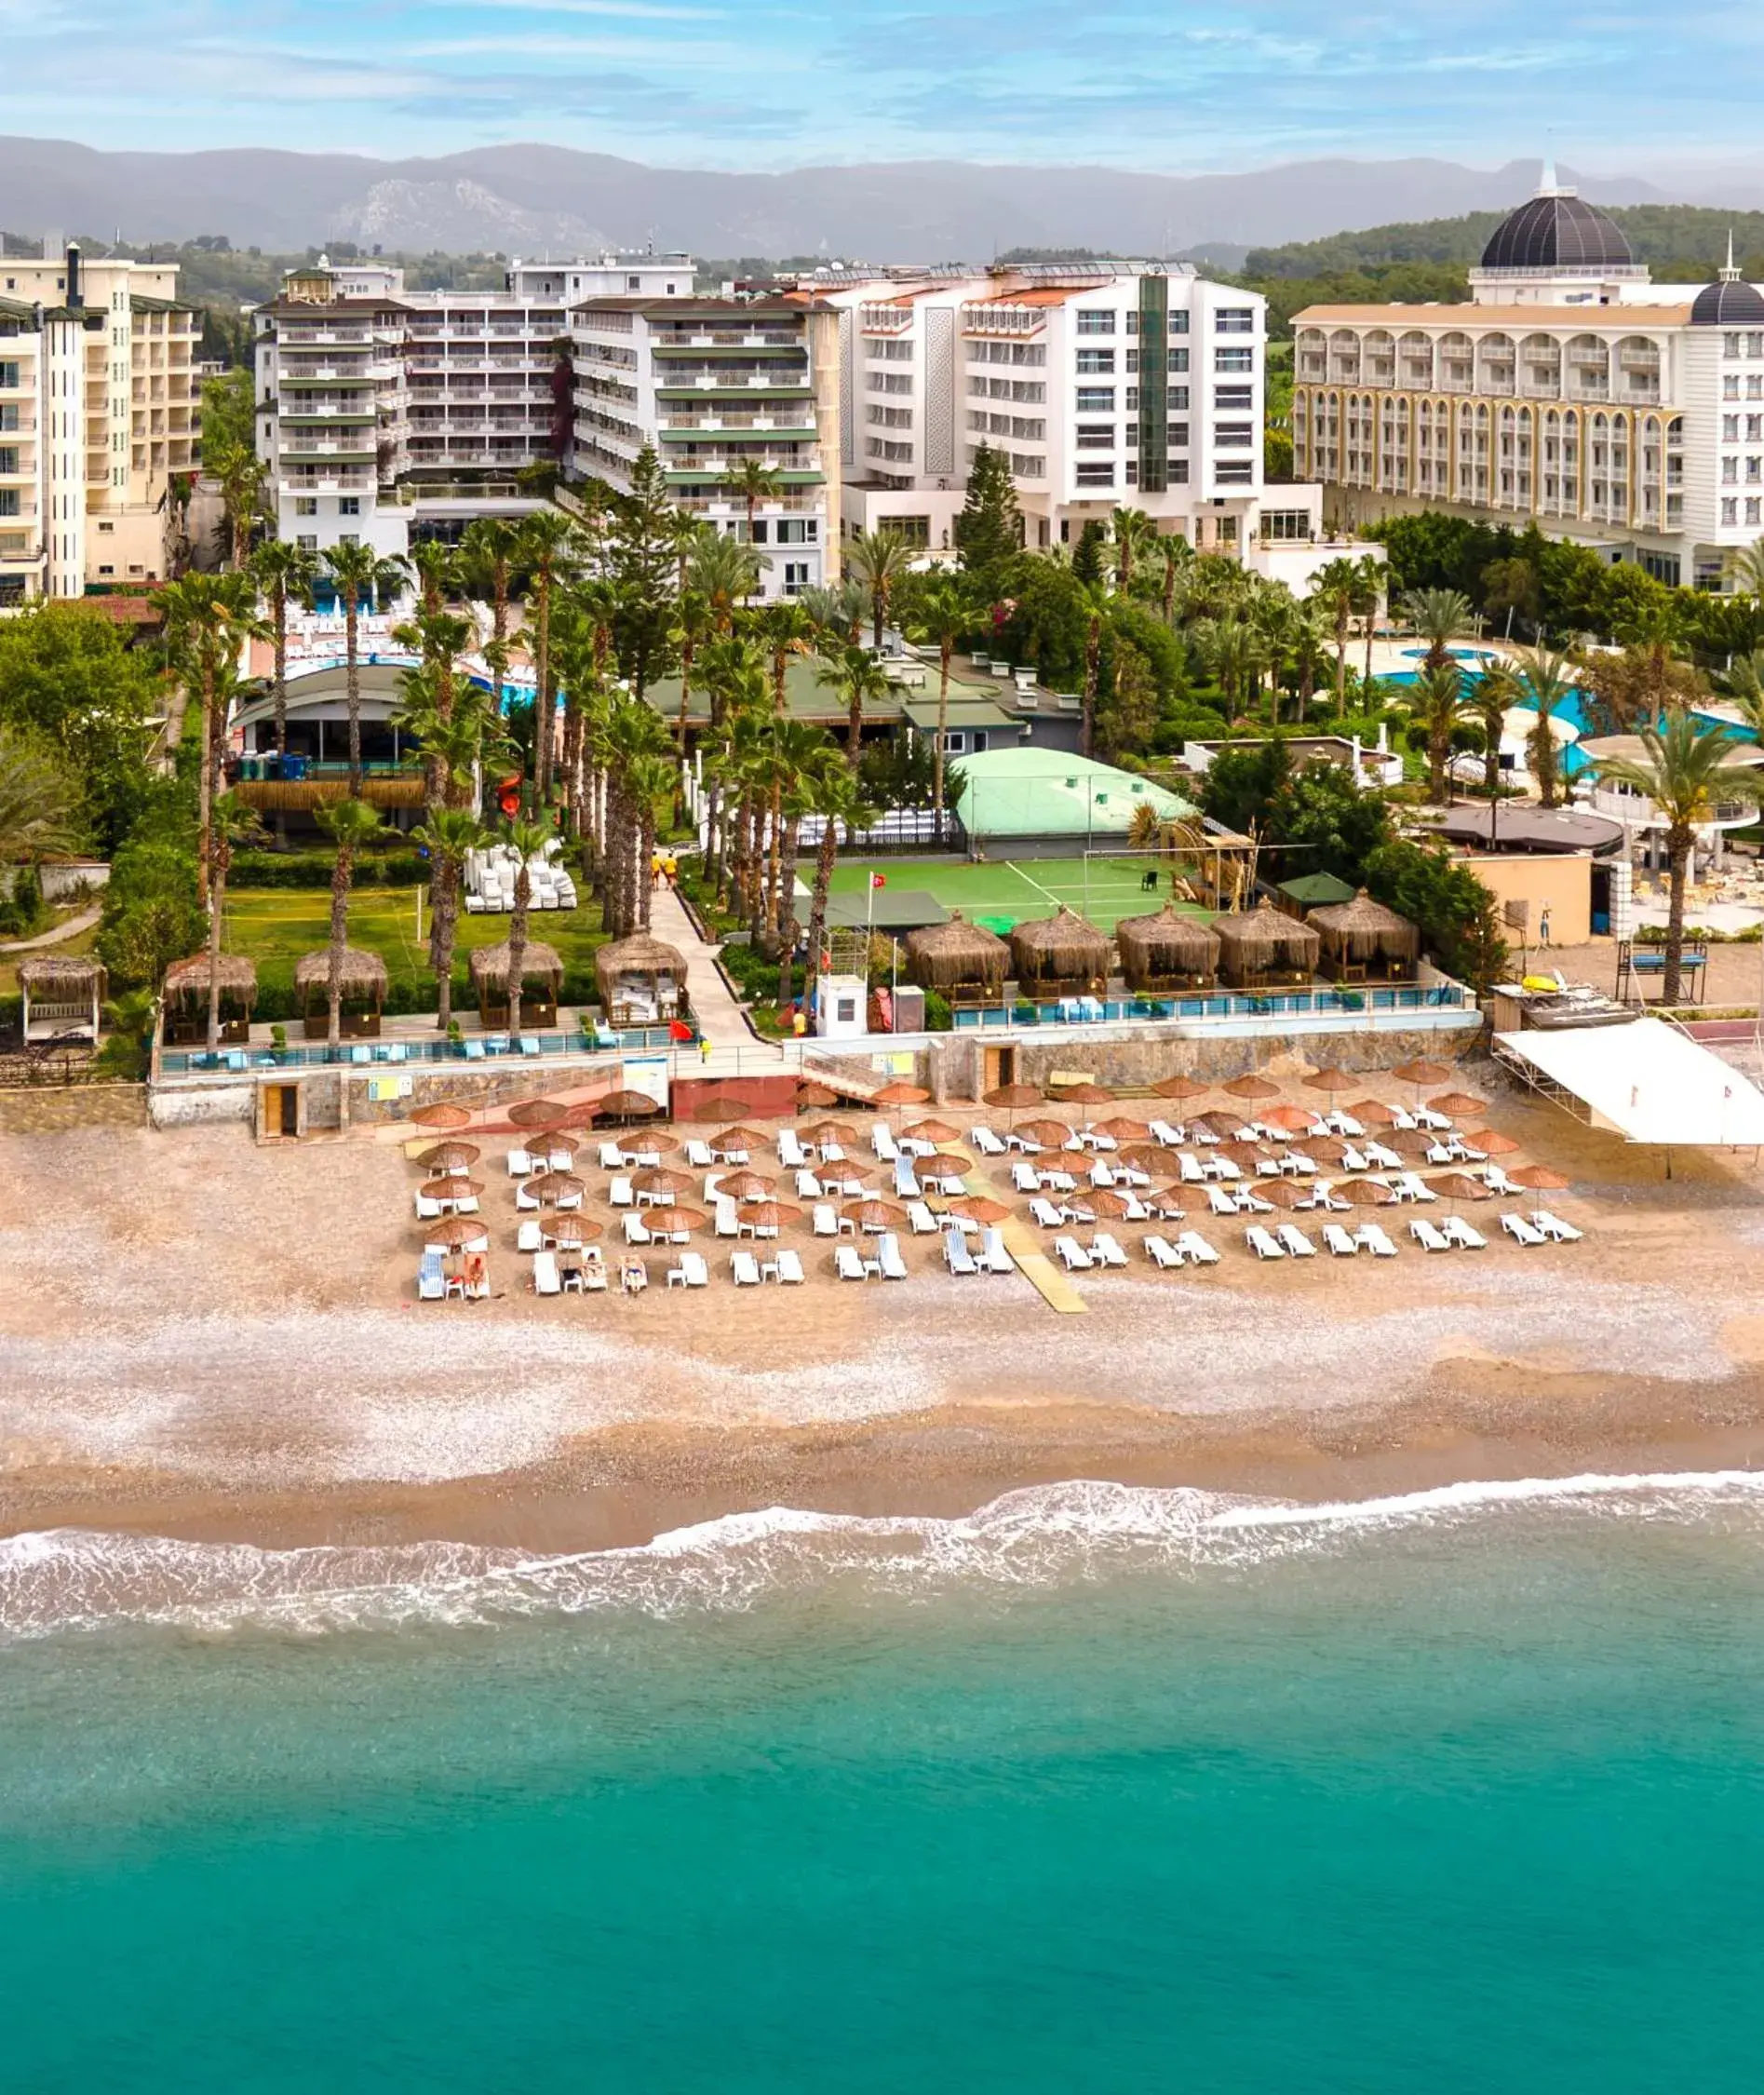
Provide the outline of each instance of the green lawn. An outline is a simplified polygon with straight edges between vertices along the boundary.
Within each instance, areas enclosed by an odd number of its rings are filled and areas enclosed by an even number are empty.
[[[834,871],[833,892],[861,894],[872,870],[882,872],[890,888],[928,891],[944,906],[997,929],[1007,929],[1021,920],[1048,917],[1064,902],[1104,932],[1112,932],[1119,919],[1157,910],[1169,896],[1167,873],[1161,872],[1157,893],[1143,891],[1140,882],[1155,859],[1126,858],[1040,859],[974,864],[954,859],[906,860],[842,863]],[[1211,912],[1178,904],[1184,913],[1206,919]]]

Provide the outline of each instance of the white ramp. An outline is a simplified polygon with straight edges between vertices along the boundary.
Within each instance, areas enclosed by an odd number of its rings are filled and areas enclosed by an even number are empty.
[[[1527,1031],[1495,1035],[1496,1056],[1528,1082],[1564,1098],[1593,1126],[1616,1131],[1634,1143],[1718,1147],[1764,1145],[1764,1093],[1730,1065],[1678,1029],[1658,1019],[1641,1019],[1628,1024],[1597,1028]]]

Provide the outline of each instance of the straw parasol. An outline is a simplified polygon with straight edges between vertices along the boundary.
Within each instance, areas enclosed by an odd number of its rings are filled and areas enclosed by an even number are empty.
[[[1362,1080],[1358,1076],[1336,1066],[1320,1069],[1302,1079],[1308,1087],[1321,1090],[1332,1097],[1352,1088]]]
[[[1115,930],[1124,980],[1130,992],[1143,993],[1171,987],[1208,987],[1217,980],[1220,943],[1209,928],[1193,918],[1182,915],[1167,903],[1158,912],[1120,919]]]
[[[1292,1211],[1310,1205],[1310,1191],[1283,1179],[1257,1184],[1254,1190],[1254,1197],[1281,1211]]]
[[[549,1226],[548,1232],[558,1246],[584,1245],[599,1240],[606,1234],[605,1223],[572,1213],[556,1217]]]
[[[445,1201],[481,1197],[485,1190],[484,1183],[467,1178],[455,1176],[442,1176],[424,1182],[418,1189],[418,1197]]]
[[[665,1168],[653,1168],[637,1172],[631,1182],[634,1192],[663,1198],[671,1198],[693,1189],[697,1183],[693,1176]]]
[[[1198,1142],[1212,1141],[1217,1135],[1219,1130],[1211,1120],[1205,1118],[1198,1118],[1189,1122],[1188,1132],[1192,1141]]]
[[[841,1210],[842,1219],[852,1223],[863,1232],[878,1234],[904,1227],[908,1219],[903,1211],[878,1199],[864,1199],[848,1205]]]
[[[559,1128],[567,1124],[571,1117],[572,1108],[559,1102],[543,1099],[525,1100],[509,1108],[505,1116],[509,1125],[529,1129],[543,1130]]]
[[[480,1149],[469,1143],[447,1142],[436,1146],[419,1155],[416,1161],[432,1174],[462,1172],[478,1161],[482,1154]]]
[[[990,1089],[983,1094],[982,1102],[990,1109],[1015,1111],[1027,1109],[1043,1103],[1044,1095],[1038,1087],[1024,1083],[1016,1082]]]
[[[1480,1151],[1489,1158],[1516,1154],[1523,1146],[1518,1141],[1498,1130],[1483,1129],[1465,1134],[1462,1139],[1466,1145]]]
[[[558,1171],[548,1171],[531,1178],[525,1182],[525,1191],[543,1202],[553,1202],[565,1198],[585,1198],[588,1188],[583,1179],[572,1173]]]
[[[1387,1185],[1370,1178],[1353,1178],[1345,1182],[1331,1183],[1332,1198],[1347,1202],[1352,1207],[1368,1208],[1396,1205],[1396,1196]]]
[[[623,1088],[602,1095],[592,1102],[599,1116],[609,1118],[643,1118],[660,1114],[663,1110],[661,1104],[648,1094]]]
[[[1435,1194],[1450,1202],[1488,1200],[1494,1196],[1489,1187],[1461,1172],[1444,1174],[1429,1183]]]
[[[1369,1098],[1352,1104],[1344,1109],[1350,1118],[1366,1127],[1393,1127],[1396,1119],[1396,1110],[1382,1102]]]
[[[1170,1164],[1170,1154],[1157,1145],[1149,1143],[1124,1145],[1111,1160],[1154,1176],[1166,1170]]]
[[[802,1141],[818,1146],[828,1143],[844,1146],[855,1143],[857,1138],[855,1128],[848,1121],[826,1120],[812,1125],[802,1131]]]
[[[1449,1082],[1453,1073],[1449,1066],[1421,1059],[1398,1066],[1393,1073],[1400,1081],[1419,1087],[1426,1087]]]
[[[757,1229],[775,1229],[784,1226],[787,1222],[801,1221],[801,1210],[785,1207],[774,1201],[759,1201],[749,1207],[740,1219],[743,1223]]]
[[[1181,1219],[1187,1212],[1183,1203],[1189,1196],[1188,1189],[1173,1183],[1161,1187],[1142,1191],[1138,1196],[1142,1203],[1161,1219]]]
[[[425,1249],[459,1252],[489,1249],[489,1235],[487,1224],[478,1217],[448,1217],[422,1224],[420,1235]]]
[[[741,1112],[747,1110],[747,1102],[721,1092],[710,1092],[701,1096],[693,1102],[686,1117],[698,1126],[728,1122]]]
[[[1281,1104],[1268,1110],[1260,1118],[1264,1125],[1295,1134],[1308,1134],[1316,1124],[1317,1116],[1313,1111],[1294,1105]]]
[[[796,1096],[796,1108],[798,1113],[828,1110],[840,1103],[840,1095],[824,1086],[811,1082],[801,1082],[798,1087]]]
[[[711,1149],[722,1151],[749,1151],[766,1146],[766,1138],[757,1130],[741,1125],[723,1127],[709,1138],[708,1145]]]
[[[984,1196],[966,1196],[949,1202],[945,1211],[960,1220],[970,1222],[983,1227],[996,1226],[1010,1219],[1012,1210],[1002,1203]]]
[[[1136,1202],[1131,1198],[1110,1188],[1086,1190],[1079,1196],[1080,1202],[1097,1220],[1124,1221],[1135,1210]]]
[[[1003,993],[1012,952],[1006,941],[981,926],[968,923],[958,911],[943,925],[912,930],[906,940],[908,968],[913,980],[924,988],[949,996],[976,992],[983,998],[996,999]]]
[[[925,1088],[900,1081],[895,1081],[884,1086],[873,1094],[870,1102],[874,1106],[893,1108],[927,1103],[933,1095]]]
[[[469,1126],[474,1116],[471,1112],[456,1104],[446,1102],[438,1102],[418,1107],[410,1116],[411,1124],[438,1130],[458,1129]]]
[[[1206,1095],[1214,1088],[1183,1075],[1177,1075],[1161,1080],[1151,1087],[1152,1094],[1162,1100],[1183,1102]]]
[[[1096,1124],[1095,1131],[1111,1138],[1119,1143],[1142,1142],[1150,1137],[1151,1130],[1146,1123],[1125,1116],[1117,1116]]]
[[[1110,939],[1063,903],[1052,918],[1019,921],[1008,936],[1013,966],[1021,992],[1027,995],[1048,994],[1069,987],[1087,989],[1098,982],[1106,982],[1112,966],[1112,951]]]
[[[1019,1135],[1046,1146],[1062,1147],[1071,1137],[1071,1129],[1066,1123],[1047,1118],[1026,1122],[1016,1130]]]
[[[1278,1097],[1280,1086],[1254,1075],[1246,1075],[1225,1083],[1221,1088],[1232,1097],[1246,1101],[1256,1101]]]
[[[707,1219],[705,1213],[699,1210],[670,1205],[655,1210],[646,1219],[652,1235],[666,1237],[677,1234],[692,1234],[704,1227]]]
[[[1571,1183],[1569,1177],[1546,1166],[1534,1165],[1523,1168],[1509,1174],[1512,1182],[1532,1191],[1554,1192],[1568,1190]]]
[[[1340,1138],[1328,1137],[1324,1139],[1307,1142],[1305,1153],[1320,1165],[1335,1170],[1347,1169],[1347,1151],[1351,1145]]]
[[[1053,1086],[1051,1093],[1054,1102],[1084,1105],[1105,1105],[1115,1103],[1115,1094],[1111,1088],[1085,1080],[1072,1084]]]
[[[1486,1101],[1465,1092],[1448,1092],[1434,1098],[1428,1102],[1431,1110],[1454,1119],[1486,1111]]]
[[[1437,1134],[1423,1129],[1394,1129],[1381,1139],[1385,1146],[1405,1156],[1422,1157],[1442,1140]]]
[[[958,1141],[961,1131],[949,1123],[935,1119],[929,1119],[916,1124],[906,1131],[908,1139],[928,1142],[936,1144]]]
[[[738,1201],[762,1200],[776,1190],[776,1180],[750,1170],[741,1170],[719,1180],[717,1192]],[[658,1174],[644,1173],[645,1178]]]

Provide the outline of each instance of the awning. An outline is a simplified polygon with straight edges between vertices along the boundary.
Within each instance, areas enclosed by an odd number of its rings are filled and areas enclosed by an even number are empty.
[[[1511,1033],[1495,1035],[1496,1056],[1533,1087],[1555,1093],[1589,1125],[1616,1131],[1636,1143],[1707,1146],[1764,1145],[1764,1093],[1726,1061],[1664,1020],[1644,1019],[1615,1027]]]

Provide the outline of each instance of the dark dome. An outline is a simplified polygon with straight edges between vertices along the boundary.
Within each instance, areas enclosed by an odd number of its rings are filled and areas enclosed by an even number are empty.
[[[1634,255],[1624,236],[1610,219],[1572,194],[1557,192],[1536,196],[1514,211],[1494,233],[1482,257],[1482,268],[1492,271],[1521,269],[1601,270],[1634,267]]]
[[[1693,326],[1758,328],[1764,325],[1764,296],[1752,285],[1733,276],[1710,284],[1700,292],[1692,304],[1690,319]]]

